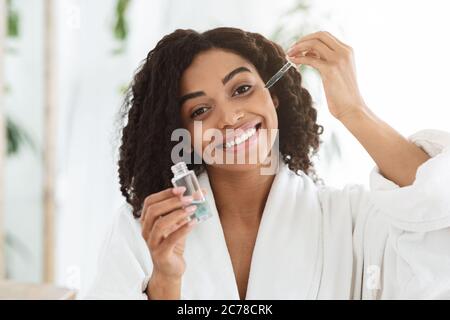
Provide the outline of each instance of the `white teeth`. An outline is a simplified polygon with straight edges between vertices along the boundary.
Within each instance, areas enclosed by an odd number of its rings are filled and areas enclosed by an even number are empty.
[[[234,145],[238,145],[244,142],[256,133],[256,128],[253,127],[244,132],[243,134],[231,141],[226,143],[225,146],[225,148],[230,148],[234,146]]]

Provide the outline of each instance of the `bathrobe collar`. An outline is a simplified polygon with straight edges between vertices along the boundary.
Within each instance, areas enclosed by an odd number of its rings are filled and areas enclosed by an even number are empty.
[[[297,175],[290,170],[287,165],[281,162],[268,196],[261,220],[252,257],[246,296],[247,300],[258,299],[315,299],[318,292],[322,265],[321,210],[316,187],[310,178],[303,174]],[[185,251],[186,270],[183,276],[181,294],[182,299],[239,299],[238,289],[231,261],[207,172],[205,170],[199,177],[200,185],[208,191],[206,197],[213,215],[211,218],[197,225],[187,237]]]

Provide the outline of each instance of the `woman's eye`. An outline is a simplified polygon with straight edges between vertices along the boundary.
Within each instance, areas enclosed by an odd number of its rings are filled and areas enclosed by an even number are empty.
[[[202,107],[201,107],[197,109],[191,114],[191,118],[194,118],[206,112],[208,108],[209,107],[204,106]]]
[[[239,87],[235,90],[235,91],[232,96],[244,94],[242,93],[245,93],[250,90],[251,86],[249,85],[243,85]]]

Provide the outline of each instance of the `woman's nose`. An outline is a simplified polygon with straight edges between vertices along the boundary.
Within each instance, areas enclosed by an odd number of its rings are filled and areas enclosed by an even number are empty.
[[[221,115],[219,126],[221,128],[233,127],[238,121],[244,117],[244,113],[242,111],[238,110],[227,110],[229,111],[224,111]]]

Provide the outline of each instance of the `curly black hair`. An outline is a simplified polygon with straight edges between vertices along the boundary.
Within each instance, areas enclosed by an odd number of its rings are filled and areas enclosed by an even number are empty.
[[[180,79],[197,54],[213,48],[219,48],[239,55],[253,64],[265,83],[279,68],[287,62],[282,47],[257,33],[247,32],[237,28],[220,27],[202,33],[189,29],[178,29],[162,38],[157,44],[155,48],[150,51],[135,75],[123,104],[121,112],[125,121],[122,131],[121,145],[119,151],[118,169],[121,192],[132,207],[134,216],[138,217],[144,200],[148,195],[171,187],[171,149],[179,142],[171,141],[172,132],[178,128],[182,128],[180,111],[179,94]],[[279,105],[276,110],[279,124],[279,149],[283,160],[292,171],[309,173],[313,171],[313,165],[310,157],[317,151],[320,141],[319,136],[324,128],[316,123],[317,113],[309,93],[302,85],[301,75],[291,68],[269,91],[279,99]],[[189,164],[189,168],[199,174],[205,170],[205,163],[201,164]]]

